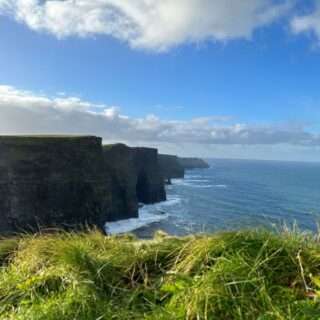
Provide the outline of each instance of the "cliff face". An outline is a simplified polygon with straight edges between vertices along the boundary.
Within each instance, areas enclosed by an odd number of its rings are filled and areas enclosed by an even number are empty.
[[[198,158],[181,158],[179,157],[178,159],[180,164],[183,168],[188,170],[191,169],[195,169],[199,168],[200,169],[205,168],[203,169],[211,167],[209,165],[209,164],[202,159]]]
[[[41,228],[55,227],[72,229],[80,225],[94,225],[102,228],[105,222],[138,217],[138,202],[149,204],[166,200],[163,176],[158,161],[158,153],[156,149],[146,148],[133,148],[120,144],[102,147],[102,138],[87,136],[80,137],[66,136],[15,136],[1,136],[0,141],[0,233],[20,231],[35,231]]]
[[[133,150],[128,146],[121,144],[116,144],[114,145],[107,145],[103,147],[104,158],[107,176],[111,178],[111,184],[110,188],[111,192],[111,201],[109,213],[107,221],[113,221],[131,218],[138,217],[138,202],[136,193],[137,177],[137,172],[135,167]]]
[[[166,198],[164,183],[160,168],[158,162],[158,154],[156,149],[146,148],[131,148],[122,144],[116,144],[114,145],[108,145],[104,146],[104,156],[107,176],[111,177],[111,204],[110,213],[108,217],[108,221],[113,221],[131,218],[138,217],[138,203],[150,204],[165,200]]]
[[[166,200],[166,195],[163,176],[159,165],[158,158],[158,153],[157,149],[147,148],[133,148],[134,156],[134,161],[135,167],[137,171],[137,189],[136,187],[138,201],[146,204],[150,204]]]
[[[101,139],[96,137],[9,137],[2,136],[0,140],[0,232],[6,232],[22,230],[36,230],[39,226],[46,227],[56,226],[63,227],[72,227],[79,224],[85,224],[102,226],[107,217],[110,204],[110,194],[106,186],[111,185],[109,177],[105,176]]]
[[[163,175],[165,180],[169,182],[170,182],[170,179],[184,178],[185,171],[183,166],[181,165],[177,156],[171,155],[159,154],[159,164]]]

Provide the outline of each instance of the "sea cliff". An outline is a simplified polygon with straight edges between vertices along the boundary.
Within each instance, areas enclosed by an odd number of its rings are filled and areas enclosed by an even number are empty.
[[[133,148],[134,156],[134,162],[138,177],[137,182],[137,193],[138,201],[145,204],[152,204],[157,202],[166,201],[166,194],[164,184],[163,175],[160,168],[158,158],[158,149],[139,147],[137,148]]]
[[[174,155],[160,154],[159,155],[159,163],[163,176],[167,183],[171,183],[171,179],[184,178],[185,172],[185,168],[181,165],[178,157]]]
[[[137,174],[134,164],[134,155],[131,148],[123,144],[115,144],[113,145],[107,145],[103,146],[104,162],[105,163],[106,177],[109,177],[108,183],[110,183],[109,190],[111,194],[110,212],[107,221],[113,221],[131,218],[138,217],[138,202],[136,194]]]
[[[111,178],[111,205],[110,214],[107,221],[113,221],[131,218],[138,217],[138,209],[139,203],[150,204],[166,200],[166,196],[162,174],[158,162],[158,150],[150,148],[132,148],[122,144],[116,144],[112,145],[106,145],[103,147],[104,159],[106,167],[106,175]]]
[[[202,159],[198,158],[183,158],[173,155],[163,154],[159,154],[159,163],[164,179],[167,184],[171,184],[171,179],[179,179],[184,178],[186,170],[199,169],[204,169],[210,167],[208,163]]]
[[[183,168],[187,170],[198,169],[205,169],[210,167],[208,163],[202,159],[198,158],[183,158],[179,157],[178,159],[180,164]]]
[[[110,194],[107,189],[108,178],[104,173],[104,165],[101,144],[101,138],[87,136],[79,137],[62,136],[56,137],[14,136],[1,136],[0,142],[0,232],[21,231],[32,231],[42,227],[52,227],[56,226],[68,228],[72,228],[80,224],[84,224],[102,226],[103,221],[107,220]]]
[[[105,222],[138,217],[138,209],[140,205],[166,201],[165,180],[183,177],[185,168],[196,167],[207,167],[205,163],[199,159],[186,159],[168,155],[159,155],[157,149],[140,147],[133,148],[122,144],[115,144],[102,146],[102,139],[94,136],[0,136],[0,233],[23,231],[36,231],[43,228],[50,228],[55,227],[69,229],[74,229],[80,226],[96,226],[102,229]]]

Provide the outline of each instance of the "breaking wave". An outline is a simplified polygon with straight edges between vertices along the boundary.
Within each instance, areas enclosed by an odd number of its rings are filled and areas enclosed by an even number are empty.
[[[169,215],[166,209],[167,207],[179,204],[181,201],[180,197],[172,196],[166,201],[151,205],[143,205],[139,210],[139,217],[130,219],[112,222],[107,222],[105,225],[105,229],[106,233],[111,235],[124,233],[131,232],[138,229],[148,225],[162,221],[167,219]]]
[[[188,187],[199,188],[211,188],[215,186],[211,184],[206,184],[210,181],[206,180],[199,180],[177,179],[173,179],[172,182],[175,185]]]

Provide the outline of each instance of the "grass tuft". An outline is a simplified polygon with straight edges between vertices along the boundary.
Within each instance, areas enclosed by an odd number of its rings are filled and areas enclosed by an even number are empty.
[[[159,231],[152,240],[140,240],[131,235],[107,237],[96,231],[77,233],[65,233],[30,235],[0,240],[0,319],[30,320],[102,319],[195,320],[227,319],[248,320],[295,319],[299,320],[320,319],[320,246],[319,237],[286,230],[282,232],[274,233],[262,230],[246,230],[246,231],[218,233],[211,235],[195,235],[181,238],[169,236]]]

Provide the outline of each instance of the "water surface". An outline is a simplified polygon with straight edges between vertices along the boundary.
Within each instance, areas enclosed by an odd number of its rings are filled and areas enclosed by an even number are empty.
[[[184,180],[173,180],[173,185],[167,187],[168,201],[151,206],[146,206],[141,209],[141,218],[119,223],[120,227],[115,226],[114,232],[129,231],[135,229],[139,236],[147,237],[152,235],[155,230],[161,229],[172,234],[182,235],[197,232],[209,232],[219,230],[231,230],[250,227],[281,225],[285,224],[290,225],[296,222],[301,229],[315,231],[320,220],[320,163],[310,163],[240,160],[219,160],[209,160],[211,168],[188,171]]]

